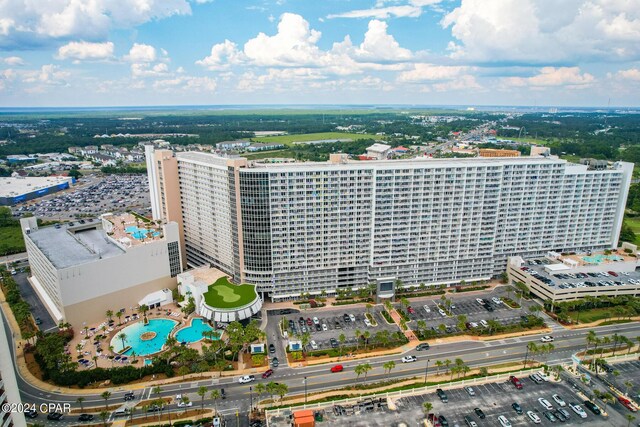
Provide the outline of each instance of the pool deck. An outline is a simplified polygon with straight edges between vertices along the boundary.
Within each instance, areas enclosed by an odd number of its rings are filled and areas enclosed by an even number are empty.
[[[617,256],[623,259],[617,261],[605,260],[597,265],[601,265],[612,264],[622,262],[637,261],[637,258],[628,255],[621,250],[612,252],[609,256]],[[570,259],[578,263],[577,266],[596,265],[586,262],[583,258],[588,255],[570,255],[566,256],[562,256],[561,259]],[[608,256],[603,253],[598,252],[597,253],[593,253],[589,256],[598,256],[596,255]]]
[[[102,355],[98,356],[97,363],[98,367],[109,368],[113,366],[123,366],[131,361],[132,357],[128,356],[129,360],[125,363],[114,361],[108,357],[117,355],[118,353],[109,351],[109,344],[113,337],[117,336],[121,330],[133,323],[143,320],[141,313],[136,320],[132,317],[138,314],[135,308],[127,310],[121,318],[121,325],[118,325],[118,318],[115,316],[111,317],[115,323],[111,331],[108,330],[110,326],[106,325],[106,339],[101,340]],[[68,345],[68,349],[74,361],[78,360],[78,355],[93,362],[93,358],[96,354],[96,348],[93,343],[96,335],[103,334],[101,324],[86,324],[89,329],[87,336],[84,334],[84,330],[76,330],[73,340]],[[173,303],[162,307],[148,311],[147,316],[148,320],[155,319],[169,319],[179,322],[172,331],[174,333],[183,328],[190,326],[193,319],[200,316],[191,315],[186,319],[177,304]],[[203,341],[201,340],[186,345],[201,352]],[[153,357],[153,355],[135,357],[138,361],[134,366],[143,366],[143,359]],[[75,347],[80,343],[83,347],[79,353]],[[125,321],[125,316],[129,316],[129,322]],[[91,332],[90,328],[96,328],[95,332]],[[106,315],[104,321],[107,322]],[[85,369],[81,367],[78,369]]]
[[[111,236],[114,240],[119,241],[125,240],[130,244],[134,246],[143,244],[148,242],[162,239],[162,227],[157,225],[155,221],[147,222],[140,220],[131,214],[125,213],[126,214],[114,215],[106,215],[102,217],[113,224],[113,227]],[[132,234],[126,232],[127,227],[131,227],[133,226],[138,227],[141,229],[146,229],[150,231],[144,239],[139,239],[132,236]],[[159,233],[158,235],[154,236],[154,232]]]

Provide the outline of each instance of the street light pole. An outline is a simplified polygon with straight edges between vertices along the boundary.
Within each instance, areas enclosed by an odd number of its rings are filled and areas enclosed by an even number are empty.
[[[526,369],[526,365],[527,365],[529,349],[529,345],[527,343],[525,356],[523,369]]]
[[[253,406],[252,393],[252,386],[249,387],[250,393],[250,412],[254,411],[253,410]]]
[[[304,380],[304,384],[305,400],[305,406],[307,403],[307,378],[305,375]]]
[[[428,370],[430,359],[427,359],[427,361],[425,371],[425,377],[424,382],[425,386],[427,384]]]

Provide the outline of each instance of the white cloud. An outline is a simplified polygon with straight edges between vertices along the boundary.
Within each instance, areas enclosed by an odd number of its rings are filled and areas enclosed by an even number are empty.
[[[216,80],[208,77],[180,76],[171,78],[156,80],[153,85],[154,89],[164,92],[182,91],[186,90],[197,91],[215,92],[217,85]]]
[[[439,92],[444,92],[466,90],[475,90],[482,89],[482,86],[478,83],[476,79],[473,75],[465,74],[448,81],[433,84],[433,89]]]
[[[273,36],[268,36],[264,33],[260,33],[244,45],[244,53],[256,66],[293,66],[318,64],[322,51],[315,45],[321,36],[320,32],[309,28],[309,23],[299,15],[285,12],[281,17],[278,27],[278,32]]]
[[[114,49],[114,45],[112,42],[96,43],[81,41],[79,42],[71,42],[63,46],[58,49],[57,58],[60,59],[88,60],[105,60],[113,57]]]
[[[0,45],[20,48],[27,44],[41,43],[51,39],[60,39],[79,38],[93,40],[106,37],[112,28],[130,28],[143,23],[176,15],[186,15],[192,13],[188,0],[43,0],[39,1],[29,0],[3,0],[0,5]]]
[[[44,65],[38,70],[27,71],[24,75],[22,80],[26,83],[31,83],[41,85],[68,85],[67,81],[71,75],[69,71],[62,70],[59,66],[51,64]]]
[[[336,18],[366,18],[387,19],[393,17],[408,17],[415,18],[421,16],[424,7],[434,5],[441,2],[443,0],[409,0],[408,4],[389,6],[384,6],[385,2],[381,0],[374,8],[354,10],[346,12],[328,15],[327,18],[331,19]]]
[[[131,65],[131,73],[133,78],[155,77],[165,75],[169,73],[168,65],[164,63],[158,63],[152,66],[146,63],[135,63]]]
[[[368,29],[365,34],[363,43],[356,48],[352,48],[350,37],[346,35],[344,43],[334,44],[333,50],[347,54],[355,60],[361,62],[398,61],[405,61],[411,59],[413,56],[411,51],[401,47],[394,37],[387,32],[388,26],[385,22],[377,20],[371,20],[368,25]]]
[[[444,28],[451,27],[452,36],[459,41],[450,45],[451,56],[458,59],[477,62],[530,63],[548,64],[552,62],[574,63],[580,60],[628,60],[640,57],[640,8],[637,1],[623,0],[564,0],[560,2],[529,0],[462,0],[461,5],[445,16],[441,22]]]
[[[640,81],[640,69],[634,68],[631,69],[621,70],[616,73],[615,77],[627,80],[638,81]]]
[[[14,66],[19,66],[24,65],[24,61],[21,57],[15,56],[10,56],[12,57],[8,57],[1,59],[0,57],[0,61],[1,61],[7,65]]]
[[[507,86],[519,87],[523,87],[527,86],[537,88],[552,87],[556,87],[560,86],[570,88],[587,87],[595,82],[595,77],[588,73],[580,73],[579,67],[542,67],[538,74],[531,77],[507,77],[502,79]]]
[[[134,43],[130,50],[128,54],[124,56],[124,59],[130,62],[137,63],[147,63],[156,61],[157,57],[156,49],[152,45]]]
[[[453,79],[471,70],[471,67],[463,66],[445,66],[426,63],[416,63],[412,70],[401,72],[398,76],[398,81],[402,82],[411,83],[428,82],[448,80]]]
[[[210,55],[201,60],[196,61],[196,64],[203,66],[210,70],[221,70],[229,67],[229,65],[241,63],[244,58],[244,54],[237,49],[237,45],[229,40],[225,39],[225,41],[221,43],[213,45],[211,50]]]

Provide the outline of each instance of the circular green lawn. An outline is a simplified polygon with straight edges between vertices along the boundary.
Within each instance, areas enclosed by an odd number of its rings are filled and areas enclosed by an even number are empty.
[[[226,277],[219,279],[209,287],[208,291],[204,295],[206,304],[211,307],[224,308],[235,308],[244,306],[251,303],[257,298],[257,294],[255,290],[255,286],[246,284],[238,285],[231,284]]]

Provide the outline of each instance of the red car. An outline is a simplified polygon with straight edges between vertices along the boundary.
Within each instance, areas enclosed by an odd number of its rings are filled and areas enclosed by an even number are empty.
[[[263,379],[269,378],[274,372],[272,369],[269,369],[263,373],[262,376]]]
[[[313,323],[311,318],[307,318],[307,325],[310,326],[313,324]]]
[[[441,427],[441,424],[437,415],[433,413],[429,413],[427,417],[427,419],[431,424],[434,427]]]
[[[632,412],[637,412],[637,410],[632,404],[629,400],[621,396],[619,396],[618,399],[619,402],[629,410]]]
[[[618,274],[617,273],[612,271],[608,271],[608,275],[609,274],[615,277],[618,277]]]
[[[415,310],[410,306],[409,307],[408,305],[407,310],[410,314],[415,314]]]
[[[521,382],[518,378],[514,376],[510,376],[509,380],[510,380],[515,387],[519,390],[523,388],[523,386]]]
[[[331,370],[332,373],[342,372],[344,368],[343,367],[342,365],[336,365],[332,367]]]

